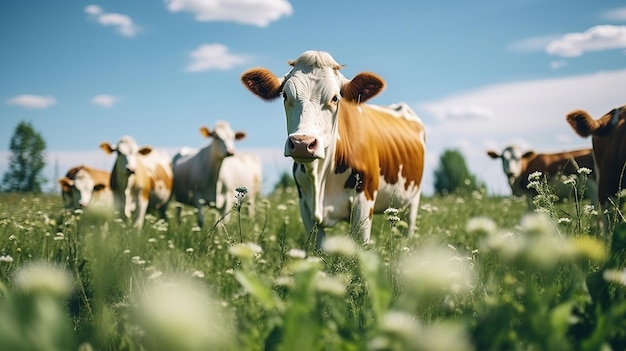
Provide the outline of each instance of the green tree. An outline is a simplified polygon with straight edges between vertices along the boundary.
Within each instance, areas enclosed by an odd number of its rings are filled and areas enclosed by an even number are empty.
[[[291,173],[287,172],[283,172],[274,187],[274,191],[276,191],[280,190],[284,192],[288,188],[295,187],[296,184]]]
[[[439,167],[434,172],[434,186],[436,194],[443,195],[451,193],[465,193],[484,188],[484,185],[479,183],[474,175],[469,172],[464,157],[458,150],[446,149],[440,157]]]
[[[9,147],[12,154],[9,158],[9,166],[7,172],[4,174],[1,189],[7,192],[29,192],[40,193],[42,190],[42,186],[46,181],[41,172],[45,166],[45,151],[46,145],[45,141],[39,133],[35,131],[30,123],[24,122],[20,122],[17,126],[11,138]]]

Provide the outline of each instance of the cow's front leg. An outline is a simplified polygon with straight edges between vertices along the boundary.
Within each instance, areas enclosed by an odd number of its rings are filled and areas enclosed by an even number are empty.
[[[374,200],[367,200],[363,194],[360,194],[356,199],[352,208],[351,223],[351,229],[352,233],[357,233],[361,235],[364,244],[368,244],[370,242],[370,238],[374,208]]]
[[[197,211],[197,221],[199,228],[203,228],[204,224],[203,205],[204,201],[198,196],[194,194],[193,201],[193,205],[196,209]]]
[[[307,235],[307,243],[309,238],[315,231],[316,237],[316,249],[321,249],[323,241],[325,237],[325,232],[323,227],[317,224],[313,218],[313,211],[309,207],[306,202],[301,199],[299,206],[301,216]]]
[[[137,206],[135,210],[135,217],[134,226],[140,229],[143,225],[146,213],[148,208],[149,202],[149,196],[148,192],[140,191],[137,197]]]

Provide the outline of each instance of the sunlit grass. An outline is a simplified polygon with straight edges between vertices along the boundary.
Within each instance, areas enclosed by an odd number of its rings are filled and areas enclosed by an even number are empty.
[[[568,202],[550,201],[550,188],[541,188],[548,201],[537,200],[537,211],[529,211],[523,199],[493,197],[477,192],[465,196],[423,197],[418,217],[418,232],[412,237],[403,236],[405,213],[393,208],[374,218],[371,244],[363,246],[360,238],[351,236],[347,222],[330,229],[320,251],[308,242],[299,214],[296,189],[285,189],[257,202],[255,218],[250,218],[242,201],[228,214],[232,219],[224,222],[217,211],[205,208],[206,227],[197,228],[195,210],[186,206],[180,207],[181,221],[175,220],[176,206],[170,206],[168,222],[149,214],[141,231],[105,213],[62,210],[61,196],[0,194],[0,338],[13,350],[305,350],[595,350],[607,347],[621,350],[626,343],[626,313],[624,268],[626,264],[626,229],[619,225],[612,238],[602,238],[597,230],[598,217],[586,198]]]

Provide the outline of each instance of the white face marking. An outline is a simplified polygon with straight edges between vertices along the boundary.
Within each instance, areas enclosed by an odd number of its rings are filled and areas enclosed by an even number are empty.
[[[521,175],[522,169],[522,153],[515,147],[509,146],[503,150],[501,156],[503,169],[505,173],[509,179],[513,178],[517,178]]]
[[[224,158],[224,157],[233,155],[235,151],[235,133],[227,122],[223,121],[217,121],[212,136],[213,140],[212,145],[213,143],[212,150],[214,157]]]
[[[137,164],[137,160],[139,148],[137,144],[133,138],[129,136],[125,136],[120,139],[117,145],[116,150],[118,155],[116,162],[118,166],[122,169],[126,170],[131,173],[135,172]]]
[[[325,158],[325,150],[331,143],[337,112],[336,104],[340,94],[340,82],[339,77],[340,73],[330,68],[317,68],[305,71],[295,69],[287,79],[283,88],[284,105],[286,116],[288,138],[285,144],[285,156],[290,156],[297,160],[302,157],[312,159],[317,158],[321,159]],[[300,142],[305,145],[296,145]]]
[[[95,184],[92,178],[88,173],[83,170],[76,173],[74,181],[73,191],[75,199],[75,203],[83,207],[86,207],[90,204]]]

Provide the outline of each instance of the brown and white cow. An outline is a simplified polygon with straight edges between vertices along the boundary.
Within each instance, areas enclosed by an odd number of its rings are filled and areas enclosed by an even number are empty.
[[[626,105],[613,109],[595,121],[586,111],[577,110],[567,114],[566,119],[576,133],[583,137],[592,136],[592,142],[594,157],[598,174],[598,196],[600,204],[604,209],[610,208],[608,203],[610,198],[626,188]],[[607,229],[607,217],[603,215],[604,229]]]
[[[584,196],[590,199],[595,205],[597,201],[597,187],[594,163],[591,148],[567,151],[556,153],[537,153],[533,151],[528,151],[524,153],[514,145],[509,145],[500,152],[492,150],[487,151],[488,156],[494,159],[501,159],[503,170],[508,180],[513,196],[526,196],[529,206],[531,206],[533,197],[538,194],[536,190],[528,187],[529,183],[529,175],[535,172],[541,172],[558,197],[562,199],[571,197],[573,190],[571,186],[563,184],[561,176],[578,176],[578,170],[583,167],[588,168],[591,172],[587,178],[586,189]]]
[[[384,89],[385,83],[378,75],[368,72],[360,73],[348,80],[340,71],[343,66],[339,64],[326,52],[306,51],[295,60],[288,63],[293,67],[284,77],[278,77],[265,68],[254,68],[244,72],[241,78],[246,88],[263,100],[271,101],[279,97],[283,98],[288,132],[284,154],[294,160],[293,172],[299,192],[300,212],[306,229],[310,234],[317,225],[317,244],[319,248],[325,235],[324,227],[334,226],[338,221],[351,221],[353,231],[360,233],[365,243],[369,242],[373,214],[382,212],[389,207],[400,208],[409,207],[408,235],[415,230],[417,213],[419,205],[425,153],[425,132],[422,120],[405,104],[383,107],[365,103]]]
[[[204,217],[202,209],[204,205],[215,205],[224,217],[232,207],[235,188],[241,185],[232,185],[221,178],[221,170],[226,159],[233,157],[236,140],[240,140],[246,137],[246,133],[242,131],[234,132],[227,121],[217,121],[213,132],[204,126],[199,129],[204,138],[212,138],[211,143],[200,149],[185,147],[174,156],[173,160],[174,182],[174,196],[178,202],[194,206],[198,210],[197,217],[199,226],[204,226]],[[233,200],[229,202],[225,198],[227,189],[223,188],[229,186],[233,188],[228,190],[233,192]],[[249,170],[254,173],[255,168]],[[229,172],[228,176],[235,176]]]
[[[116,152],[117,156],[111,174],[110,185],[114,195],[115,209],[127,218],[131,219],[134,226],[139,228],[143,226],[145,215],[148,209],[158,210],[160,217],[165,219],[167,207],[172,193],[173,175],[171,158],[167,152],[147,146],[140,148],[132,137],[124,136],[114,146],[107,142],[100,143],[100,147],[107,155]]]
[[[61,190],[65,208],[73,209],[82,208],[86,208],[90,206],[96,206],[106,208],[112,208],[113,202],[113,196],[109,185],[111,172],[110,172],[89,167],[84,165],[79,165],[68,170],[65,177],[58,179]]]

